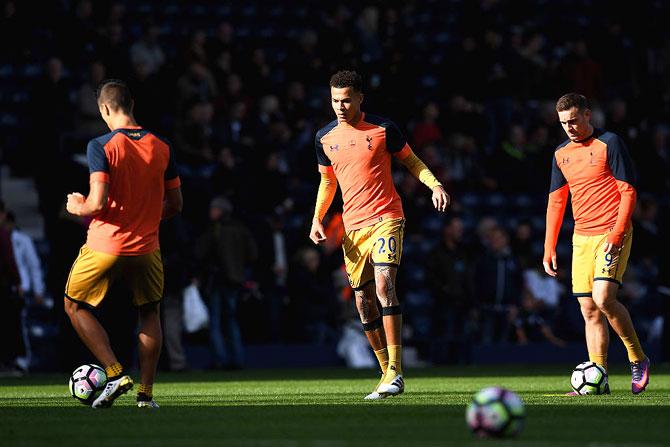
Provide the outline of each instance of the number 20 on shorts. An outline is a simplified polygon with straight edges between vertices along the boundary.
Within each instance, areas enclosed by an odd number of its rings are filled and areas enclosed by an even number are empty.
[[[387,238],[380,237],[377,241],[378,249],[378,253],[381,254],[386,253],[387,251],[391,253],[395,253],[397,249],[397,242],[395,236],[391,236]]]

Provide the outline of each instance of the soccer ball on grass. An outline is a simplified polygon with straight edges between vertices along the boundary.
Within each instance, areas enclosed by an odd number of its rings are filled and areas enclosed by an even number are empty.
[[[102,390],[106,384],[107,378],[105,371],[101,366],[93,364],[85,364],[74,370],[69,380],[68,388],[72,396],[81,403],[85,405],[91,405],[95,399],[98,392]]]
[[[605,393],[608,380],[607,374],[603,367],[591,361],[587,361],[579,364],[574,369],[571,376],[571,385],[574,391],[581,395],[596,395]]]
[[[466,411],[466,421],[471,431],[480,437],[510,437],[519,434],[524,427],[525,411],[523,402],[516,393],[501,387],[488,387],[479,391],[473,398]]]

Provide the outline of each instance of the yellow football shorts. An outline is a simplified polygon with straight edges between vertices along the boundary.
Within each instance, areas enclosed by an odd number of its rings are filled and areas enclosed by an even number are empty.
[[[383,220],[373,225],[363,228],[346,232],[343,241],[344,260],[351,287],[355,290],[360,290],[374,279],[374,266],[398,266],[401,260],[405,218],[396,218]]]
[[[603,250],[608,234],[588,236],[573,234],[572,286],[574,297],[591,296],[594,281],[601,280],[613,282],[621,285],[630,254],[632,242],[632,229],[626,233],[619,252],[606,254]]]
[[[125,282],[131,292],[134,305],[139,306],[160,301],[163,294],[164,277],[162,260],[160,250],[147,254],[135,256],[120,256],[94,251],[84,245],[80,250],[79,254],[72,266],[65,288],[65,296],[72,301],[93,307],[97,307],[105,297],[111,285],[117,280]]]

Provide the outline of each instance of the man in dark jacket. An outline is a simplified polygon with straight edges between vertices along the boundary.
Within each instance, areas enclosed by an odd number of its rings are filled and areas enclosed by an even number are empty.
[[[208,303],[210,314],[210,346],[213,356],[212,368],[241,368],[243,364],[243,345],[237,315],[237,302],[247,277],[246,268],[257,259],[257,245],[248,228],[242,223],[232,218],[233,208],[229,200],[223,197],[216,197],[211,201],[209,213],[210,223],[207,229],[196,241],[196,258],[200,264],[203,275],[203,291]]]
[[[430,262],[427,268],[427,281],[430,287],[434,301],[433,312],[433,332],[438,345],[434,361],[441,362],[446,361],[450,363],[461,362],[467,362],[470,335],[468,329],[474,298],[474,261],[463,241],[464,228],[462,220],[456,216],[451,216],[443,228],[443,238],[429,256]],[[447,347],[447,359],[437,354]]]
[[[482,332],[482,341],[486,343],[502,343],[509,342],[514,327],[517,321],[521,296],[521,272],[518,261],[511,251],[508,233],[498,226],[491,231],[489,248],[478,260],[475,272],[476,296],[479,302],[480,319]]]

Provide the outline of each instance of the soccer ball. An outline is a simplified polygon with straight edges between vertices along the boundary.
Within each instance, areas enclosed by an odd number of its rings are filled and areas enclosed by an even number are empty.
[[[571,385],[574,391],[581,395],[593,395],[604,394],[608,380],[607,374],[603,367],[591,361],[587,361],[579,364],[574,369],[571,376]]]
[[[81,403],[87,405],[91,405],[95,398],[98,391],[102,390],[106,384],[107,378],[105,371],[101,366],[94,364],[86,364],[77,368],[70,377],[68,388],[72,396]]]
[[[466,421],[471,431],[480,437],[510,437],[519,434],[524,427],[525,411],[523,402],[517,394],[509,390],[499,387],[488,387],[479,391],[473,398],[466,411]]]

